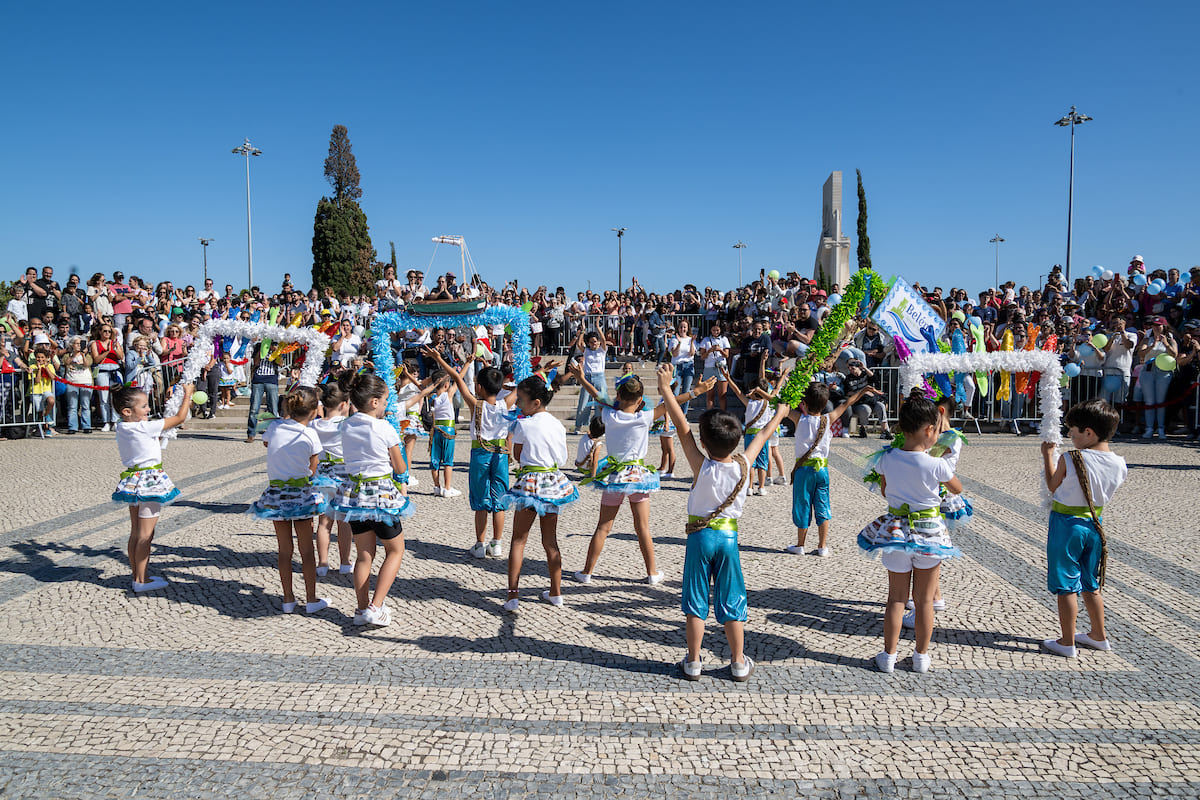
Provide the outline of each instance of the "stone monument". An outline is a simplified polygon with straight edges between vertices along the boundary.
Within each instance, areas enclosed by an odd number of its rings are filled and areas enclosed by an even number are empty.
[[[850,238],[842,234],[842,171],[833,171],[823,186],[822,219],[822,229],[816,255],[813,276],[814,280],[837,284],[840,290],[844,290],[850,278]]]

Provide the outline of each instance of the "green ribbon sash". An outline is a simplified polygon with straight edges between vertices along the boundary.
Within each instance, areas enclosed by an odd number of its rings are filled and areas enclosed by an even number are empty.
[[[137,473],[141,471],[154,470],[162,469],[162,463],[160,463],[155,465],[129,468],[125,470],[121,473],[121,479],[124,479],[132,477]]]
[[[800,463],[800,467],[809,467],[815,470],[823,469],[827,467],[827,459],[820,457],[811,457]]]
[[[292,487],[299,488],[311,485],[311,478],[307,477],[299,477],[285,480],[277,479],[271,479],[269,483],[271,487]]]
[[[910,509],[908,504],[906,503],[899,508],[889,507],[889,512],[895,516],[909,519],[910,521],[924,519],[932,519],[940,517],[941,513],[939,508],[931,508],[914,511]]]
[[[707,522],[706,528],[717,530],[722,530],[738,532],[738,520],[734,518],[718,517]],[[705,517],[689,515],[688,519],[689,523],[697,523],[703,521]]]
[[[626,461],[616,461],[610,458],[606,463],[605,467],[598,472],[595,476],[584,478],[581,482],[581,486],[597,480],[601,480],[609,476],[626,467],[633,466],[640,466],[644,467],[652,473],[656,473],[656,469],[646,464],[642,458]]]
[[[1057,501],[1052,501],[1052,510],[1063,515],[1082,518],[1090,521],[1092,518],[1090,510],[1087,506],[1069,506],[1062,504]],[[1102,516],[1103,506],[1096,506],[1096,517],[1098,518]]]

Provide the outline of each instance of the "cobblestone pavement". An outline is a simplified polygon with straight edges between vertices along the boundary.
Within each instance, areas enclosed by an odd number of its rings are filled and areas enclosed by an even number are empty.
[[[1181,443],[1118,443],[1131,478],[1105,512],[1112,552],[1106,596],[1114,652],[1067,660],[1040,653],[1037,642],[1057,632],[1052,598],[1046,593],[1038,447],[1032,437],[975,436],[959,469],[977,511],[975,525],[955,538],[967,555],[942,571],[948,610],[938,615],[930,674],[910,672],[911,637],[903,639],[896,674],[875,673],[868,661],[880,648],[885,574],[855,549],[854,534],[884,507],[858,480],[858,460],[879,442],[837,440],[830,460],[834,515],[832,559],[791,555],[790,486],[748,499],[740,539],[750,602],[746,649],[759,665],[749,683],[732,683],[721,629],[710,619],[702,681],[682,681],[672,665],[684,654],[679,601],[687,480],[674,479],[652,501],[652,523],[665,584],[647,586],[628,511],[622,511],[591,585],[565,582],[566,607],[557,610],[536,600],[547,584],[538,537],[531,537],[520,614],[504,615],[504,561],[470,558],[473,527],[465,498],[433,498],[427,471],[414,494],[419,512],[406,526],[407,553],[391,598],[394,622],[386,629],[352,627],[354,599],[348,575],[320,579],[333,607],[312,617],[281,614],[273,532],[242,513],[265,485],[264,450],[222,434],[186,432],[164,452],[166,467],[184,494],[160,522],[151,568],[173,582],[164,592],[132,596],[124,553],[128,512],[107,502],[119,468],[112,434],[3,443],[9,465],[0,518],[0,797],[292,798],[649,796],[681,791],[693,796],[922,797],[1194,797],[1200,794],[1200,559],[1188,507],[1196,504],[1200,450]],[[581,567],[600,504],[587,490],[559,527],[567,572]]]

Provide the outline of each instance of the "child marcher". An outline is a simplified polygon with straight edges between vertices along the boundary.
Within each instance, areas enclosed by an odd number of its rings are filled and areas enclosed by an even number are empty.
[[[578,445],[575,466],[586,476],[594,476],[598,469],[598,464],[604,450],[603,439],[605,431],[603,421],[600,417],[593,417],[590,423],[587,435],[580,437]]]
[[[882,672],[891,673],[894,669],[905,604],[911,595],[915,604],[915,649],[912,670],[923,674],[931,668],[931,657],[928,652],[933,626],[932,599],[937,586],[941,560],[961,555],[953,545],[939,509],[940,502],[939,487],[944,483],[952,492],[961,493],[963,489],[947,459],[931,457],[927,451],[936,442],[938,417],[934,404],[924,396],[923,387],[917,387],[899,410],[899,427],[905,438],[902,448],[890,449],[881,455],[875,468],[879,475],[881,493],[888,501],[888,512],[865,527],[858,535],[858,546],[869,554],[878,553],[888,573],[888,592],[884,623],[884,648],[874,659],[875,666]]]
[[[476,558],[502,556],[502,537],[505,521],[505,511],[502,500],[508,489],[509,464],[506,440],[512,423],[510,416],[511,405],[516,401],[516,395],[510,394],[502,401],[496,396],[503,387],[504,377],[500,370],[489,366],[481,370],[474,380],[477,392],[471,390],[464,377],[450,366],[436,349],[427,347],[423,350],[453,379],[464,402],[471,411],[470,427],[471,451],[468,473],[469,503],[475,518],[475,542],[469,553]],[[489,514],[492,522],[492,540],[487,542],[486,535]]]
[[[768,459],[766,479],[768,484],[772,483],[771,471],[773,465],[776,473],[773,483],[777,485],[786,485],[789,477],[784,474],[784,464],[780,449],[780,429],[777,425],[768,442]],[[777,398],[790,372],[786,369],[781,369],[771,388],[770,394],[772,398]]]
[[[317,562],[314,551],[312,518],[325,512],[328,502],[311,480],[318,467],[321,445],[318,433],[308,425],[317,414],[319,402],[314,388],[301,386],[292,390],[281,400],[286,416],[271,423],[261,436],[267,451],[267,470],[269,486],[246,512],[259,519],[270,520],[274,526],[278,547],[278,567],[283,595],[282,613],[292,613],[297,607],[293,584],[293,529],[300,554],[306,595],[305,612],[311,614],[329,607],[328,599],[316,597]]]
[[[335,518],[350,523],[357,554],[353,574],[357,605],[352,624],[382,626],[390,625],[391,615],[385,601],[403,559],[404,543],[401,519],[414,513],[414,506],[405,495],[394,475],[406,469],[398,431],[385,418],[389,386],[381,379],[369,372],[355,376],[350,389],[350,400],[356,412],[342,424],[342,448],[346,475],[333,500]],[[383,546],[385,557],[379,571],[373,598],[369,591],[372,566],[379,542]]]
[[[748,604],[738,548],[738,523],[749,485],[749,462],[755,458],[789,409],[781,403],[775,414],[755,436],[742,454],[735,454],[743,428],[734,414],[713,408],[702,413],[698,424],[703,452],[697,446],[686,416],[670,391],[671,367],[663,364],[658,370],[658,386],[677,431],[683,452],[695,477],[688,499],[687,541],[682,587],[682,610],[686,617],[687,653],[679,667],[687,680],[698,680],[702,673],[701,645],[709,609],[710,583],[714,588],[716,618],[724,627],[731,654],[731,675],[734,681],[746,681],[754,671],[754,661],[744,654],[744,629]]]
[[[233,399],[238,383],[238,367],[233,364],[231,355],[226,351],[221,357],[218,388],[221,396],[221,401],[218,408],[223,409],[233,409]]]
[[[793,487],[793,521],[797,529],[797,543],[786,548],[790,554],[803,555],[809,528],[815,516],[818,529],[818,546],[813,554],[824,559],[832,554],[827,542],[831,520],[831,510],[827,462],[832,436],[832,420],[838,419],[866,390],[860,390],[827,415],[824,410],[829,400],[829,387],[822,383],[810,383],[805,391],[802,407],[789,412],[795,423],[795,460],[791,475]]]
[[[649,520],[649,494],[659,490],[660,482],[655,470],[646,464],[644,458],[648,448],[650,428],[655,420],[666,414],[666,406],[661,404],[653,410],[644,410],[643,385],[635,374],[618,380],[616,391],[616,407],[601,405],[600,415],[604,422],[606,448],[609,454],[600,464],[595,476],[581,481],[602,491],[600,513],[583,569],[573,576],[582,583],[589,583],[617,514],[624,500],[628,498],[640,549],[646,568],[646,582],[652,585],[660,583],[664,576],[657,568]],[[574,367],[572,372],[585,390],[600,402],[600,391],[591,384],[580,368]],[[697,390],[680,396],[678,402],[684,402],[708,390],[698,383]]]
[[[561,579],[561,553],[557,540],[558,515],[561,508],[578,499],[578,490],[559,469],[567,461],[566,431],[561,422],[546,410],[554,393],[543,375],[535,374],[521,381],[516,388],[516,405],[525,416],[517,420],[512,432],[513,454],[519,464],[514,483],[504,497],[504,508],[515,507],[512,540],[508,560],[508,593],[504,611],[518,612],[519,583],[527,537],[535,517],[539,518],[550,581],[550,589],[541,593],[542,599],[554,606],[562,606]]]
[[[1119,424],[1119,414],[1106,401],[1095,399],[1077,404],[1068,411],[1065,420],[1075,449],[1060,457],[1056,466],[1051,462],[1055,446],[1044,442],[1041,447],[1046,485],[1053,495],[1047,539],[1047,570],[1049,591],[1056,595],[1061,638],[1044,640],[1041,646],[1052,653],[1069,658],[1077,657],[1077,646],[1103,651],[1111,651],[1105,628],[1103,599],[1101,593],[1106,577],[1107,545],[1102,520],[1103,509],[1127,476],[1126,460],[1109,450],[1109,442]],[[1091,627],[1088,633],[1076,633],[1078,606],[1076,595],[1082,592]]]
[[[321,403],[322,417],[313,420],[311,424],[320,441],[322,452],[313,483],[325,496],[329,502],[346,476],[342,448],[341,424],[347,419],[349,408],[349,398],[347,392],[335,381],[322,386]],[[317,563],[316,572],[319,578],[325,576],[329,568],[329,552],[331,533],[336,522],[339,557],[339,574],[350,574],[354,570],[351,558],[352,535],[349,524],[342,521],[335,521],[332,510],[327,506],[318,523],[316,538]]]
[[[473,365],[473,357],[468,357],[459,371],[451,367],[439,371],[431,377],[435,387],[433,405],[434,426],[430,434],[430,464],[435,496],[451,498],[461,496],[461,491],[453,488],[451,484],[454,459],[454,451],[456,432],[456,412],[453,401],[457,386],[450,376],[453,371],[457,380],[462,381],[462,374]]]
[[[723,366],[720,371],[728,383],[729,387],[745,406],[744,427],[744,446],[748,447],[770,417],[769,411],[770,387],[764,378],[751,379],[750,384],[752,388],[744,394]],[[762,448],[757,453],[752,466],[754,474],[754,487],[749,494],[760,496],[766,496],[766,475],[769,455],[766,448]]]
[[[669,416],[665,411],[665,400],[660,398],[659,405],[663,410],[662,417],[656,418],[650,429],[650,434],[659,436],[661,454],[660,458],[659,475],[660,479],[668,479],[673,478],[676,467],[676,456],[674,442],[676,434],[674,425]],[[677,385],[677,382],[672,385],[672,392]]]
[[[162,468],[160,437],[164,432],[180,425],[186,420],[194,385],[186,384],[183,388],[183,400],[177,414],[161,420],[150,421],[148,397],[145,392],[132,386],[113,392],[112,405],[119,418],[116,428],[116,441],[124,470],[112,496],[112,501],[129,505],[131,530],[127,549],[132,575],[132,590],[137,593],[165,588],[168,584],[165,578],[148,576],[149,557],[156,526],[162,507],[178,497],[179,491]]]

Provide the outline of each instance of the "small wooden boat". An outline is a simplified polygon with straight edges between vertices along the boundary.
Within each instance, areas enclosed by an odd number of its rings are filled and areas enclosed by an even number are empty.
[[[407,309],[410,314],[422,316],[450,316],[469,315],[481,313],[486,307],[486,300],[481,297],[472,299],[436,300],[424,300],[408,304]]]

